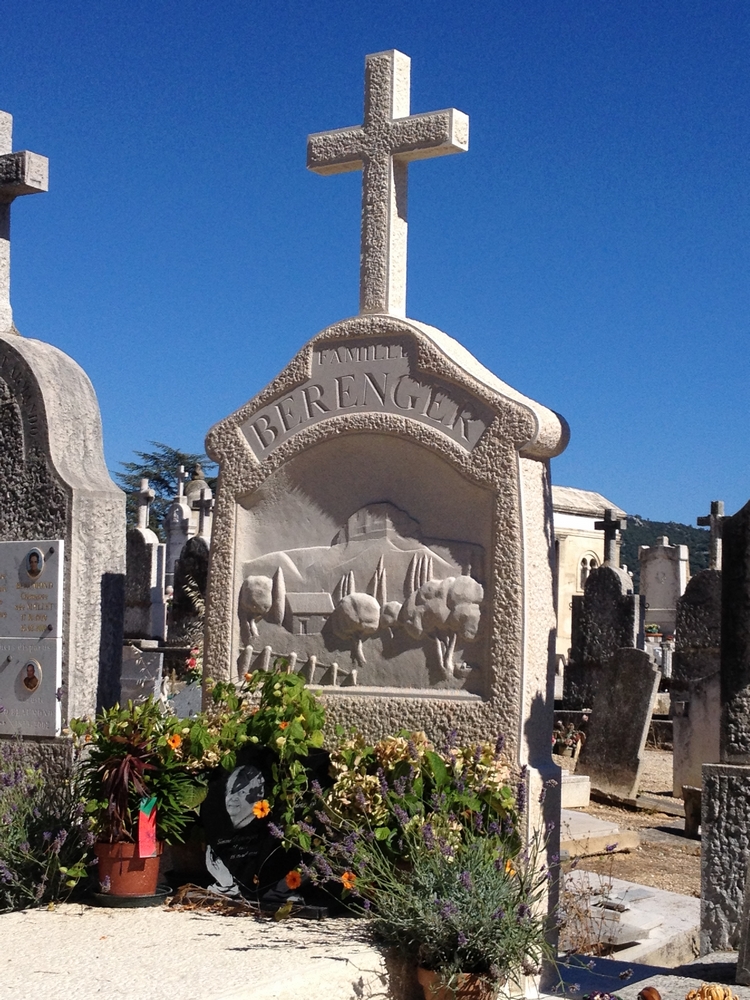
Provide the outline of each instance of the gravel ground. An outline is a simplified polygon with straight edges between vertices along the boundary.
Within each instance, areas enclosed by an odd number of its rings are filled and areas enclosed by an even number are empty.
[[[635,810],[596,803],[592,801],[586,812],[597,818],[614,822],[623,830],[639,830],[641,837],[641,846],[638,850],[580,859],[577,868],[673,892],[700,897],[700,839],[684,837],[684,821],[666,813]],[[669,750],[645,751],[639,792],[671,798],[672,778],[672,754]],[[572,762],[569,758],[556,758],[559,763],[566,762],[570,771]]]

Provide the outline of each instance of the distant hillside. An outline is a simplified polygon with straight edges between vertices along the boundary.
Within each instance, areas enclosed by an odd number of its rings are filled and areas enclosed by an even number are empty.
[[[689,547],[690,574],[694,575],[701,570],[709,567],[709,530],[675,522],[663,522],[644,519],[637,515],[628,516],[628,529],[621,533],[621,561],[633,574],[636,593],[639,588],[639,577],[640,569],[637,549],[642,545],[653,545],[658,537],[667,535],[670,544],[683,544]]]

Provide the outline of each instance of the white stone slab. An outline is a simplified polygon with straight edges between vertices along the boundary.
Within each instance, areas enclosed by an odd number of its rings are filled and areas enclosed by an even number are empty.
[[[589,806],[591,788],[589,775],[580,775],[563,772],[561,784],[561,800],[563,809],[584,809]]]
[[[62,682],[61,663],[61,639],[29,638],[0,638],[0,706],[4,709],[0,713],[0,733],[30,736],[54,736],[60,734],[61,724],[60,701],[57,694]]]
[[[0,542],[0,637],[28,638],[32,637],[61,638],[62,622],[64,546],[62,539],[46,540],[32,540],[16,542]]]

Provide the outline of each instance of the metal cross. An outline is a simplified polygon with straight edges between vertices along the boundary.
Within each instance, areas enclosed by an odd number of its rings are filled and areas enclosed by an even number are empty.
[[[724,502],[719,500],[711,501],[710,514],[697,518],[697,526],[710,527],[710,555],[709,568],[713,570],[722,570],[722,523],[724,516]]]
[[[602,530],[604,533],[605,545],[605,563],[618,567],[619,563],[616,546],[618,531],[627,530],[627,521],[625,518],[621,519],[615,517],[614,509],[606,508],[604,514],[604,520],[595,522],[594,526],[596,530]]]
[[[325,175],[363,169],[360,271],[360,314],[386,313],[401,317],[406,315],[407,197],[407,169],[409,161],[467,151],[469,116],[453,108],[419,115],[410,115],[410,58],[395,49],[365,56],[364,124],[310,135],[307,148],[307,165],[310,170]]]
[[[200,499],[195,501],[191,505],[191,510],[199,511],[199,523],[198,536],[204,537],[205,517],[211,514],[213,507],[213,498],[206,498],[206,488],[200,490]]]
[[[140,484],[140,489],[137,495],[138,511],[138,528],[145,529],[149,528],[150,512],[150,506],[155,497],[155,491],[149,488],[149,480],[143,477]]]
[[[10,206],[15,197],[48,191],[48,158],[28,151],[12,153],[12,115],[0,111],[0,335],[14,330],[10,297]]]

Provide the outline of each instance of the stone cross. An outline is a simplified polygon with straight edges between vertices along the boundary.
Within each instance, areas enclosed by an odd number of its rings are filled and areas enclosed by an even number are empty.
[[[177,488],[178,490],[177,495],[178,499],[184,497],[184,485],[188,478],[184,465],[180,465],[178,469],[177,477]]]
[[[617,552],[616,548],[617,536],[618,530],[627,530],[627,520],[614,517],[614,509],[606,508],[604,515],[604,520],[595,522],[594,526],[596,530],[601,530],[604,532],[605,544],[605,563],[615,566],[618,566]]]
[[[307,165],[310,170],[325,175],[363,169],[360,269],[360,314],[384,313],[405,318],[406,292],[407,219],[407,170],[409,161],[467,151],[469,117],[453,108],[419,115],[410,115],[410,58],[395,49],[365,56],[364,124],[310,135],[307,148]]]
[[[213,500],[210,498],[206,498],[206,488],[200,490],[200,499],[195,501],[191,505],[191,509],[199,512],[199,524],[198,535],[203,538],[205,523],[205,517],[211,514],[213,507]]]
[[[722,523],[724,516],[724,501],[711,501],[710,515],[702,516],[697,518],[697,526],[710,527],[710,555],[709,568],[713,570],[721,570],[722,564]]]
[[[15,198],[24,195],[48,191],[48,158],[26,151],[12,153],[12,116],[6,112],[0,111],[0,335],[14,330],[10,300],[10,205]]]
[[[140,489],[137,495],[138,511],[138,528],[145,529],[149,528],[150,510],[151,502],[155,499],[155,494],[154,490],[149,488],[149,480],[146,478],[141,479]]]

